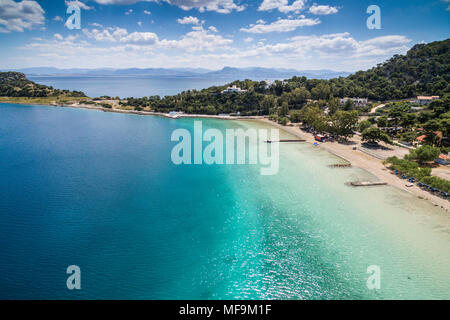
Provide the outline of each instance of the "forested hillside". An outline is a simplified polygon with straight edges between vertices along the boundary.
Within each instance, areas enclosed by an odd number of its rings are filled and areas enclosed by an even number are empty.
[[[386,62],[376,67],[365,72],[361,71],[348,77],[358,86],[367,88],[369,98],[380,100],[409,98],[420,94],[435,95],[442,96],[450,92],[450,39],[447,40],[428,44],[420,44],[413,47],[405,56],[397,55]]]
[[[64,95],[68,96],[77,97],[85,97],[84,93],[77,91],[72,91],[55,89],[44,85],[41,85],[27,79],[23,73],[15,72],[0,72],[0,96],[7,97],[44,97]]]
[[[304,77],[296,77],[283,81],[276,81],[270,85],[263,81],[235,81],[228,85],[184,92],[173,96],[162,97],[154,96],[139,98],[129,98],[121,102],[122,105],[132,106],[138,110],[144,109],[165,112],[176,110],[197,114],[241,113],[241,115],[268,115],[282,108],[289,110],[299,110],[312,100],[318,101],[319,106],[328,106],[336,109],[336,98],[351,97],[369,98],[374,101],[384,101],[388,100],[412,98],[418,95],[438,95],[442,97],[450,94],[450,39],[442,41],[416,45],[405,55],[397,55],[384,63],[366,71],[360,71],[348,77],[335,78],[330,80],[308,79]],[[0,76],[0,96],[23,97],[43,97],[63,95],[77,97],[84,96],[83,92],[60,90],[37,84],[26,79],[23,74],[15,72],[2,72]],[[230,85],[235,85],[247,91],[242,93],[223,93],[224,89]],[[350,110],[352,106],[346,106],[346,110]]]
[[[384,63],[366,71],[360,71],[348,77],[335,78],[330,80],[308,79],[304,77],[296,77],[283,81],[277,81],[268,87],[264,81],[259,82],[250,80],[236,81],[225,86],[183,92],[177,95],[161,98],[157,96],[139,99],[128,99],[128,104],[137,108],[148,108],[159,111],[175,110],[190,113],[201,113],[212,114],[236,112],[249,115],[267,115],[274,109],[287,105],[290,110],[302,109],[310,99],[322,101],[322,105],[330,104],[330,99],[348,97],[362,97],[377,101],[412,98],[418,95],[435,95],[444,96],[450,93],[450,39],[447,40],[414,46],[406,55],[397,55]],[[248,91],[245,93],[221,93],[229,85],[235,85]]]

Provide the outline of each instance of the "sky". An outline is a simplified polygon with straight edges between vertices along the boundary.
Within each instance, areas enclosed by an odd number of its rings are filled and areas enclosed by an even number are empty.
[[[226,66],[237,67],[259,67],[310,70],[324,69],[350,72],[368,69],[396,54],[403,54],[417,43],[426,43],[449,38],[450,22],[450,0],[292,0],[91,0],[79,1],[57,0],[0,0],[0,69],[13,69],[35,67],[79,68],[196,68],[219,69]],[[370,5],[377,5],[380,9],[381,29],[369,29],[366,22],[371,15],[366,12]],[[71,15],[66,12],[69,5],[77,5],[80,9],[80,29],[69,29],[67,21]]]

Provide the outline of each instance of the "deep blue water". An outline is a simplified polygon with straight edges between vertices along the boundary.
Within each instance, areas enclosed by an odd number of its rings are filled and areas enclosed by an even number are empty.
[[[230,214],[226,208],[231,198],[217,196],[230,194],[226,176],[217,169],[194,167],[184,170],[170,163],[170,134],[179,124],[165,119],[39,107],[1,105],[0,136],[0,213],[0,298],[95,298],[154,298],[209,297],[214,292],[206,287],[197,288],[192,282],[199,268],[206,263],[219,239],[216,229]],[[82,267],[84,289],[81,294],[71,293],[65,287],[66,267],[73,264]],[[216,184],[218,177],[224,183]]]

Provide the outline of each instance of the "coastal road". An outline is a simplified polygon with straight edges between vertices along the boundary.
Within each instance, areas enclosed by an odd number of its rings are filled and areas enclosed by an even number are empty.
[[[370,113],[375,113],[377,110],[386,106],[386,104],[381,104],[371,109]]]

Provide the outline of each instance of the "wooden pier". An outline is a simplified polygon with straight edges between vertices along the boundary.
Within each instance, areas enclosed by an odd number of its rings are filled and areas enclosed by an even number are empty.
[[[380,186],[387,185],[387,183],[386,182],[376,181],[375,182],[369,181],[354,181],[356,182],[352,182],[346,183],[349,185],[355,187],[363,187],[376,186]]]
[[[331,164],[333,165],[328,165],[328,167],[333,168],[349,168],[353,166],[350,164]]]
[[[268,140],[264,142],[269,143],[277,143],[275,142],[284,143],[289,143],[300,142],[304,142],[307,140],[299,139],[283,139],[281,140],[276,141]]]

